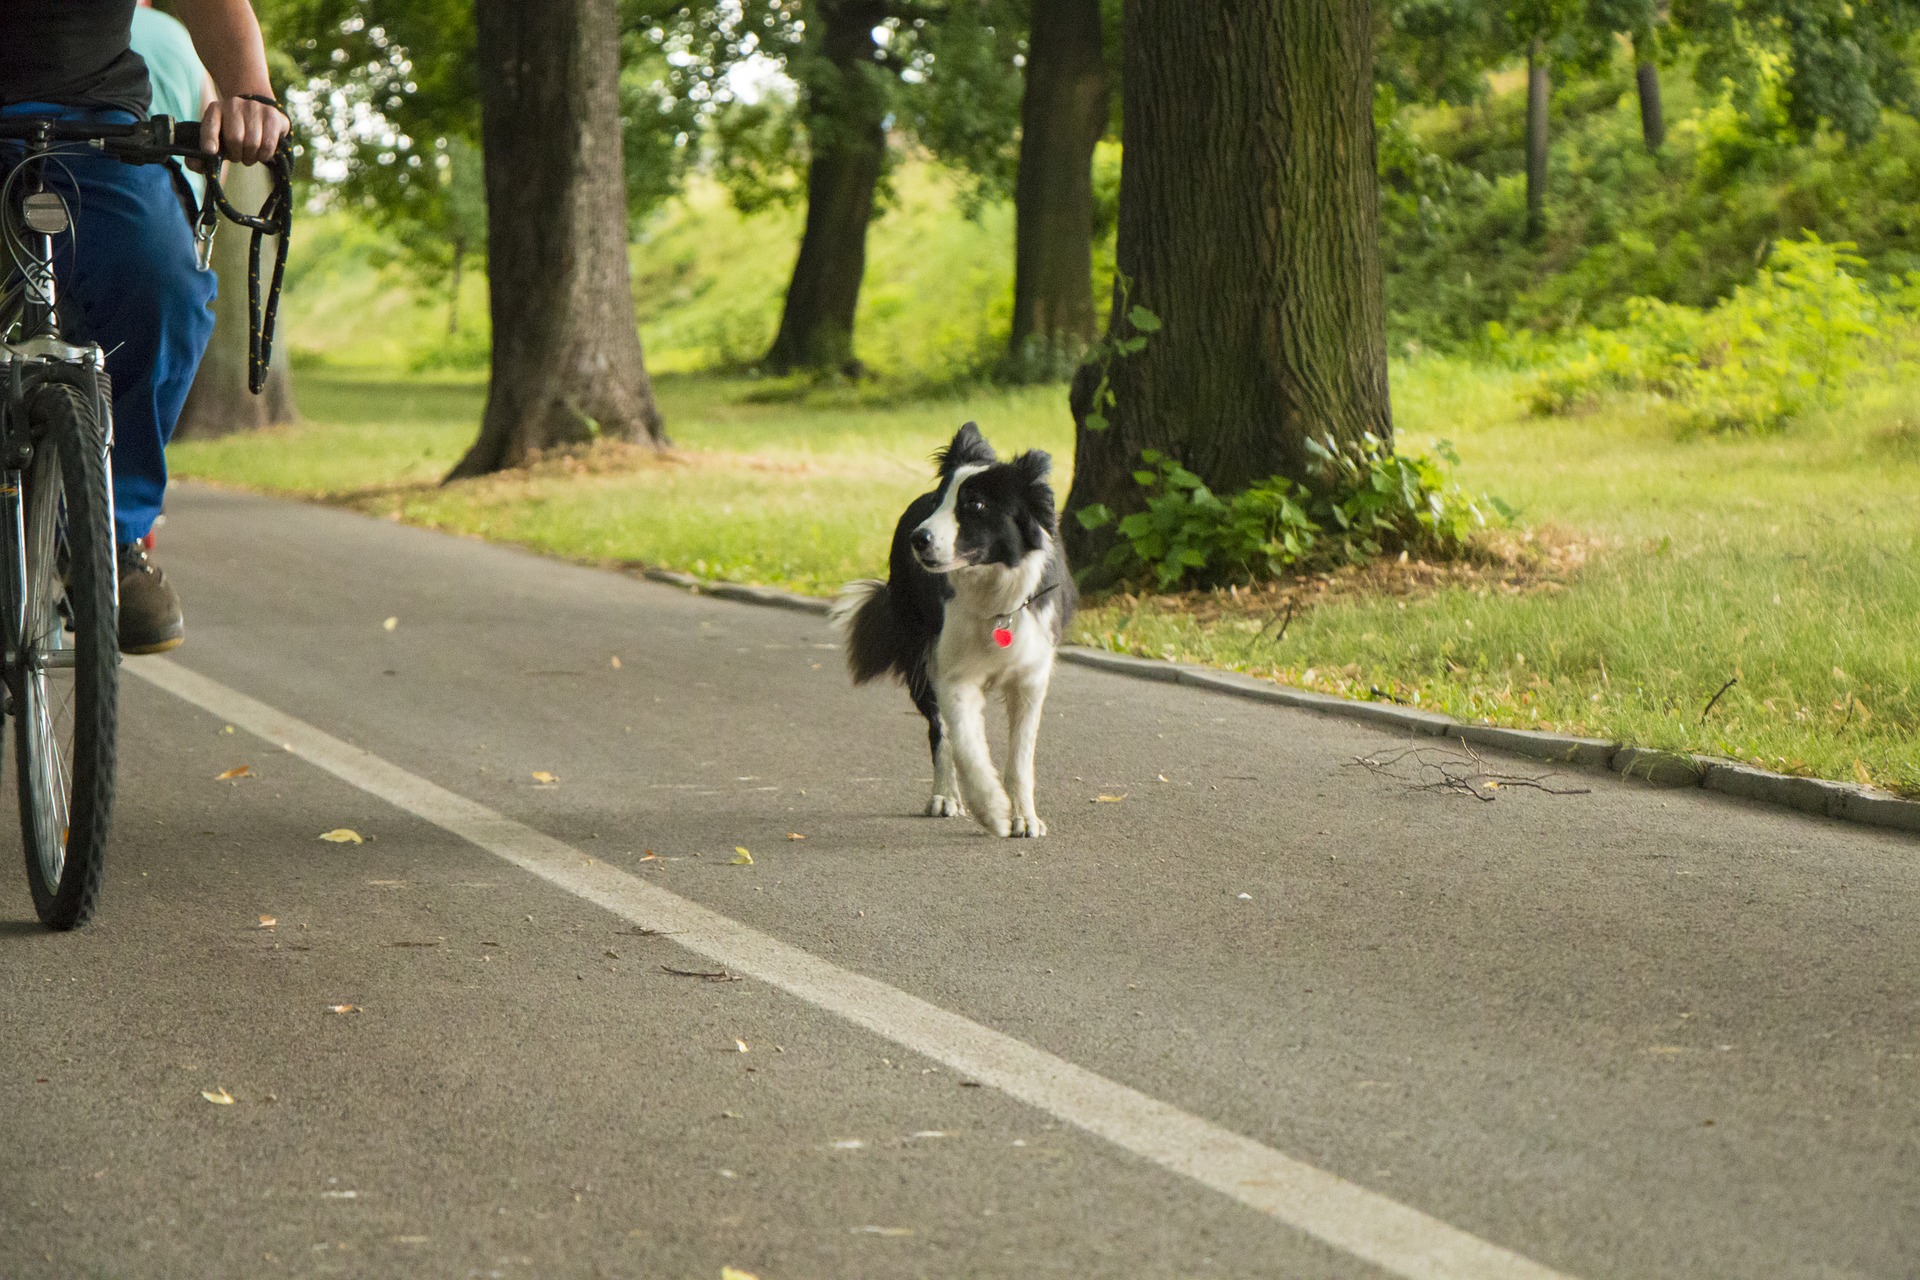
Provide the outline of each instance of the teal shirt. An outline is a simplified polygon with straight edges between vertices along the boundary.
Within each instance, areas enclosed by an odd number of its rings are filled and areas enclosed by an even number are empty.
[[[165,114],[177,120],[196,121],[202,117],[203,87],[208,77],[185,26],[171,16],[142,5],[134,11],[130,46],[147,64],[152,94],[151,115]],[[188,169],[185,175],[198,200],[204,197],[205,179]]]

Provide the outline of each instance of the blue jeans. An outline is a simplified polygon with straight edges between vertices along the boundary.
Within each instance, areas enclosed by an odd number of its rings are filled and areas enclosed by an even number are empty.
[[[146,536],[160,513],[167,479],[165,450],[215,325],[210,305],[217,287],[214,273],[197,268],[190,224],[165,166],[127,164],[101,155],[64,155],[44,170],[48,186],[65,197],[74,219],[74,231],[55,238],[56,275],[62,321],[72,337],[103,346],[112,380],[115,442],[113,460],[117,538],[123,543]],[[22,103],[0,108],[0,115],[49,115],[101,123],[132,123],[130,113]],[[22,154],[15,143],[0,149],[0,172]]]

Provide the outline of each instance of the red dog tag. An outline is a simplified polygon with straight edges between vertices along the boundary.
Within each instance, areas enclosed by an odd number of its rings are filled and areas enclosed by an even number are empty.
[[[1002,648],[1009,648],[1013,642],[1013,634],[1010,629],[1004,627],[994,628],[992,633],[995,643]]]

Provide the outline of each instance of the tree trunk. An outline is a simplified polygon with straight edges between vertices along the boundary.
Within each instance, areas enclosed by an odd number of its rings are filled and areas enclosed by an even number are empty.
[[[269,367],[269,376],[262,393],[256,396],[248,390],[249,362],[248,250],[252,233],[227,223],[215,237],[211,261],[220,285],[215,304],[215,329],[173,433],[173,439],[208,439],[296,420],[283,327],[278,334]],[[227,168],[226,189],[236,207],[252,212],[270,195],[271,183],[263,167],[234,165]],[[275,246],[271,239],[262,246],[263,275],[270,268]]]
[[[1234,492],[1275,474],[1310,479],[1309,437],[1351,447],[1366,432],[1391,443],[1373,112],[1371,4],[1366,0],[1245,0],[1231,5],[1125,0],[1123,50],[1123,165],[1117,253],[1119,272],[1108,333],[1115,338],[1134,334],[1131,307],[1145,307],[1162,324],[1138,353],[1087,363],[1075,378],[1071,402],[1078,429],[1070,512],[1099,502],[1121,514],[1143,506],[1132,472],[1143,448],[1155,448],[1177,458],[1219,492]],[[1112,528],[1089,534],[1071,517],[1064,524],[1069,551],[1078,565],[1095,565]],[[1104,368],[1114,396],[1104,431],[1086,424]]]
[[[1545,227],[1544,201],[1549,149],[1549,109],[1550,87],[1548,64],[1541,40],[1537,36],[1528,47],[1528,92],[1526,122],[1526,235],[1531,239],[1541,236]]]
[[[476,0],[475,10],[482,91],[482,132],[492,333],[491,382],[479,438],[447,479],[480,475],[523,464],[533,451],[600,438],[665,443],[639,341],[630,282],[618,90],[619,33],[617,0],[556,0],[535,6],[518,0]]]
[[[458,334],[458,308],[462,281],[465,250],[465,242],[457,238],[452,241],[447,326],[447,335],[452,337]]]
[[[1076,358],[1096,334],[1092,289],[1092,154],[1108,122],[1108,90],[1099,0],[1032,0],[1029,42],[1022,107],[1022,139],[1016,186],[1016,270],[1010,353],[1017,367],[1054,366],[1060,357]]]
[[[799,67],[811,155],[805,228],[777,335],[761,364],[776,374],[800,369],[858,372],[852,346],[855,315],[865,263],[866,238],[885,155],[886,96],[872,32],[889,14],[886,0],[819,0],[821,40]]]
[[[1644,145],[1648,151],[1659,151],[1664,144],[1665,129],[1661,87],[1657,67],[1650,61],[1641,61],[1637,64],[1636,75]]]

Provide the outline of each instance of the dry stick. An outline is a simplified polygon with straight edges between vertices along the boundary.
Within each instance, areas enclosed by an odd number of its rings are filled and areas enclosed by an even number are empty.
[[[740,976],[725,969],[710,971],[687,970],[661,964],[661,970],[671,975],[695,978],[716,982],[737,982],[742,980]]]
[[[1278,632],[1273,638],[1273,642],[1276,646],[1284,641],[1294,611],[1295,601],[1289,598],[1284,616],[1280,621],[1280,626]],[[1273,625],[1271,621],[1267,625],[1268,629]],[[1263,639],[1266,628],[1263,628],[1262,637]]]
[[[1352,763],[1412,789],[1466,795],[1483,802],[1493,802],[1499,789],[1530,788],[1554,795],[1588,794],[1587,788],[1566,788],[1549,785],[1554,773],[1532,775],[1501,773],[1488,769],[1484,761],[1468,747],[1457,752],[1431,747],[1419,746],[1406,748],[1386,756],[1355,757]],[[1415,773],[1410,777],[1395,770],[1409,761]],[[1438,775],[1430,780],[1424,780],[1427,773]]]
[[[1699,724],[1704,727],[1708,715],[1723,695],[1738,682],[1739,677],[1735,676],[1727,681],[1706,704],[1701,714]]]

